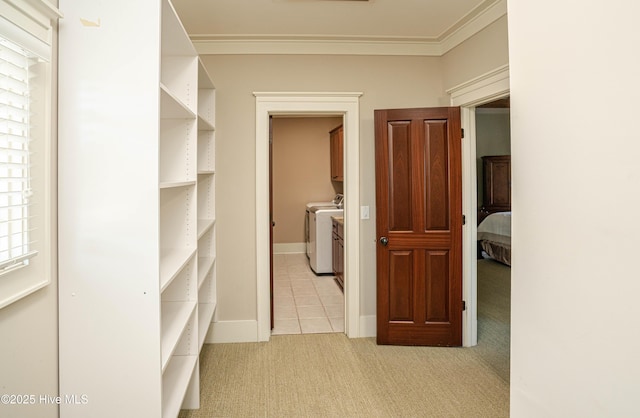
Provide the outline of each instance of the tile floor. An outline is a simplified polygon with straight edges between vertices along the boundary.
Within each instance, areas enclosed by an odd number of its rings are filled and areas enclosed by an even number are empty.
[[[319,333],[344,332],[344,296],[333,276],[329,275],[317,276],[311,270],[305,254],[274,254],[273,261],[274,283],[274,328],[271,335]]]

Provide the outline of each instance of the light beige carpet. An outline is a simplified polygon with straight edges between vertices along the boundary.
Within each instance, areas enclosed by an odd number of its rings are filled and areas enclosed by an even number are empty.
[[[508,417],[509,400],[509,301],[509,268],[488,260],[480,260],[479,265],[478,291],[479,295],[479,345],[472,348],[445,348],[377,346],[373,338],[349,339],[344,334],[274,335],[268,343],[213,344],[204,346],[201,356],[201,406],[199,410],[181,411],[180,417],[457,417]]]

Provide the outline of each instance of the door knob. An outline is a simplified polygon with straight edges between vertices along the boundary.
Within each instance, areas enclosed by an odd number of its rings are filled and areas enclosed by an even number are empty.
[[[383,237],[380,238],[380,242],[383,246],[387,246],[388,242],[389,242],[388,238],[383,236]]]

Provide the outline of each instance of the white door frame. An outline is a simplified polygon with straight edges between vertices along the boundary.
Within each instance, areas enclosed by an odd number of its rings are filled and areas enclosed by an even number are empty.
[[[451,106],[461,106],[461,123],[465,135],[462,146],[463,206],[463,212],[466,216],[466,223],[463,227],[463,298],[466,302],[466,310],[463,316],[463,346],[477,346],[477,201],[476,140],[475,107],[482,104],[507,96],[510,90],[508,65],[505,65],[446,91],[451,97]]]
[[[270,277],[269,230],[270,226],[269,213],[269,115],[324,115],[328,116],[343,115],[344,121],[344,165],[345,181],[344,185],[345,249],[344,283],[345,303],[345,331],[348,337],[355,338],[360,336],[360,267],[359,259],[360,249],[360,229],[359,208],[360,204],[359,145],[359,97],[363,94],[358,92],[312,92],[253,92],[256,99],[256,233],[257,297],[257,341],[269,341],[271,335],[270,318]]]

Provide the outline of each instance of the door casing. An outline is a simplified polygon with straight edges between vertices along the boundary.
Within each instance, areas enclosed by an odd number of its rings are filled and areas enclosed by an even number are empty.
[[[462,143],[462,168],[463,212],[466,216],[466,223],[463,227],[463,298],[466,302],[466,309],[463,313],[463,346],[467,347],[477,345],[477,246],[477,192],[475,107],[507,96],[510,92],[509,67],[504,65],[473,79],[447,90],[451,98],[450,106],[461,106],[461,125],[464,131],[464,137]]]
[[[317,93],[299,92],[253,92],[256,99],[256,244],[257,308],[257,341],[269,341],[271,333],[270,322],[270,300],[269,191],[268,184],[270,174],[268,156],[269,134],[269,115],[307,115],[344,116],[344,151],[345,181],[344,185],[345,249],[345,332],[349,338],[356,338],[361,335],[360,324],[360,227],[359,122],[359,102],[360,92]]]

